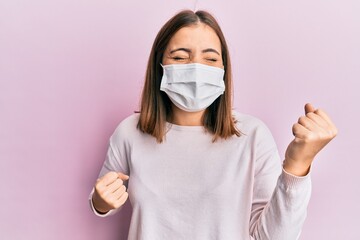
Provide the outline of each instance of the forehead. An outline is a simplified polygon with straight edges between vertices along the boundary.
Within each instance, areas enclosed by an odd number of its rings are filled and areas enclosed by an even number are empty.
[[[169,41],[168,48],[184,47],[191,48],[199,48],[203,49],[208,48],[213,48],[221,52],[221,43],[219,38],[216,33],[212,28],[207,25],[202,23],[198,23],[198,24],[185,27],[179,29]]]

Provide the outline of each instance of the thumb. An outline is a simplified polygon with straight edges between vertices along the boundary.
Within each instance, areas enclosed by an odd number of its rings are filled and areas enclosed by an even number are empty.
[[[120,172],[118,172],[118,177],[122,180],[128,180],[129,178],[129,176],[124,174]]]
[[[306,114],[310,112],[314,112],[315,110],[315,108],[311,105],[313,104],[307,103],[304,108],[305,108],[305,114]]]

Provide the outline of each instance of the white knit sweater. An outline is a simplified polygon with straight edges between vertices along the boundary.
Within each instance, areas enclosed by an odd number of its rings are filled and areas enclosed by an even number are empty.
[[[296,177],[284,171],[273,137],[263,122],[251,116],[234,112],[238,128],[243,134],[239,137],[234,136],[226,140],[219,140],[213,143],[211,134],[206,132],[202,126],[181,126],[168,123],[168,130],[164,143],[157,143],[154,137],[139,131],[136,127],[139,115],[132,115],[121,122],[111,137],[107,155],[99,177],[110,171],[122,172],[130,176],[126,184],[132,208],[132,214],[128,240],[175,240],[179,239],[206,240],[298,240],[306,215],[306,211],[311,193],[311,183],[310,174],[303,177]],[[104,217],[113,214],[122,208],[101,215],[94,210],[91,199],[93,190],[89,197],[91,208],[96,215]]]

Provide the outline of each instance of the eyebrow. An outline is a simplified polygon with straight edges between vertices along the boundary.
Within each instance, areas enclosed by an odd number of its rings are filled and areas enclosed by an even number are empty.
[[[176,48],[178,49],[171,50],[170,53],[171,54],[178,51],[184,51],[188,53],[189,53],[193,52],[189,49],[187,48]],[[218,54],[220,57],[220,53],[214,49],[212,48],[208,48],[203,50],[202,49],[202,53],[212,52]]]
[[[218,54],[220,57],[220,53],[214,49],[212,48],[208,48],[203,50],[202,49],[202,53],[212,52]]]
[[[184,51],[188,53],[191,53],[191,50],[187,48],[176,48],[178,49],[171,50],[170,53],[171,54],[178,51]]]

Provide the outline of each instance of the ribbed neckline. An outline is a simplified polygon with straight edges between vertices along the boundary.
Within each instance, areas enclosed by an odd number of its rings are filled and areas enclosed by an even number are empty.
[[[166,121],[167,127],[167,129],[171,130],[182,131],[186,132],[187,131],[191,132],[192,131],[205,131],[205,130],[204,126],[191,126],[179,125],[167,122]]]

